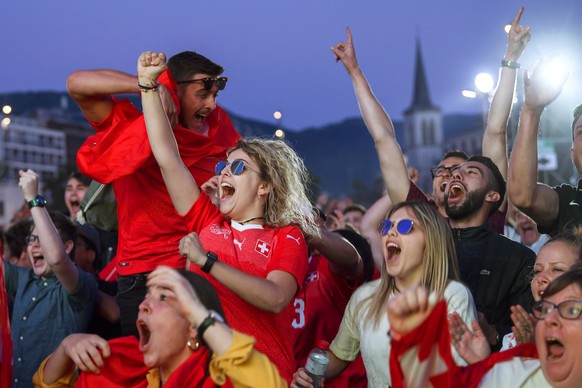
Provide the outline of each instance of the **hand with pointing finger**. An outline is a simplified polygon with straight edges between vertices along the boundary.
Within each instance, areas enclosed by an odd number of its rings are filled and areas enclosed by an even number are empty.
[[[354,70],[358,68],[358,65],[352,38],[351,32],[349,26],[346,29],[347,38],[346,42],[340,42],[331,48],[332,52],[334,53],[336,58],[336,62],[341,60],[348,73],[352,74]]]

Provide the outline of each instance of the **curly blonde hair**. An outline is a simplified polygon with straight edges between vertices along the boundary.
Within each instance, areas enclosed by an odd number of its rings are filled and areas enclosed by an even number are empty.
[[[242,150],[257,164],[261,172],[261,178],[271,186],[266,199],[265,208],[265,224],[271,227],[278,228],[293,224],[297,226],[307,235],[319,235],[319,231],[314,218],[310,201],[307,194],[307,189],[309,181],[309,174],[302,160],[291,147],[287,145],[284,141],[258,138],[246,138],[238,141],[236,147],[230,151]]]

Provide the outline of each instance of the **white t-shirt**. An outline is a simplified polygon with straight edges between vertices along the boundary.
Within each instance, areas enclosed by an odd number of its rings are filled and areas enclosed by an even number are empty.
[[[515,357],[508,361],[495,364],[491,370],[484,376],[480,383],[479,387],[493,387],[491,388],[504,387],[537,388],[552,387],[545,378],[538,359],[534,359]]]
[[[390,344],[388,336],[389,326],[387,314],[382,314],[378,327],[375,328],[373,322],[365,322],[368,306],[361,306],[362,301],[379,290],[381,279],[363,285],[354,292],[347,306],[338,332],[329,349],[341,360],[352,361],[361,353],[367,374],[369,387],[389,387],[391,382],[388,364],[389,360]],[[451,281],[445,290],[444,295],[448,308],[448,313],[457,312],[468,327],[471,327],[471,321],[476,319],[476,310],[472,296],[468,288],[456,281]],[[451,346],[454,359],[458,366],[467,365]]]

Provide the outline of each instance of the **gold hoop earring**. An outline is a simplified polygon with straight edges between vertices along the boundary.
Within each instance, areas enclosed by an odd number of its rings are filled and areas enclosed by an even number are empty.
[[[187,346],[189,349],[193,351],[197,351],[200,347],[200,342],[196,339],[190,338],[187,342]]]

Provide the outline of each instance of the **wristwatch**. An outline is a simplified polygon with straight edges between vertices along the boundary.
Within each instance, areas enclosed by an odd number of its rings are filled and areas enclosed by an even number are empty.
[[[207,260],[201,268],[202,272],[209,273],[211,269],[214,264],[218,259],[218,256],[214,252],[208,251],[206,257],[207,255]]]
[[[28,205],[31,210],[34,207],[45,207],[46,205],[46,201],[44,197],[40,195],[37,195],[35,198],[29,201],[28,200]]]
[[[211,326],[217,321],[220,323],[224,323],[224,318],[217,312],[213,310],[210,310],[209,314],[200,324],[197,329],[197,337],[199,341],[203,341],[203,336],[206,330]]]

